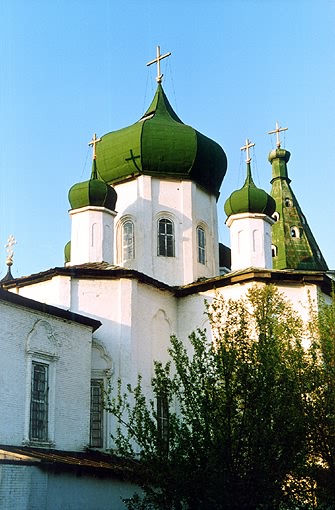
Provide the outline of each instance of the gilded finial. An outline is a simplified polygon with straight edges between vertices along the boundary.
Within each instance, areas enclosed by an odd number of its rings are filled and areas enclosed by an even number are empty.
[[[153,65],[151,64],[157,63],[157,75],[156,79],[157,83],[161,83],[162,82],[163,74],[161,74],[160,67],[160,61],[165,58],[171,55],[171,52],[169,52],[163,55],[160,54],[160,46],[157,46],[156,51],[157,49],[157,54],[156,58],[146,64],[148,66]]]
[[[241,150],[246,151],[246,155],[247,159],[246,158],[246,163],[250,163],[251,159],[250,155],[250,151],[249,149],[254,146],[255,146],[255,143],[251,143],[249,139],[247,137],[245,146],[241,147],[240,151]]]
[[[93,147],[93,160],[96,160],[96,144],[101,141],[101,138],[97,138],[96,132],[95,134],[94,132],[92,139],[88,144],[88,145]]]
[[[268,132],[268,134],[276,134],[276,145],[278,149],[281,147],[281,142],[279,134],[280,132],[288,130],[287,126],[286,128],[279,127],[279,124],[277,120],[276,122],[276,129],[273,130]]]

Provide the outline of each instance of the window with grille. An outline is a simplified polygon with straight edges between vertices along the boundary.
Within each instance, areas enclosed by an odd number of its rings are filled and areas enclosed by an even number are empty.
[[[48,365],[36,362],[32,362],[31,394],[30,417],[30,440],[42,442],[48,441],[48,369]]]
[[[93,447],[99,448],[103,447],[103,379],[91,379],[91,391],[90,414],[90,446]]]
[[[135,258],[135,253],[134,230],[134,225],[132,221],[128,220],[122,226],[122,254],[123,260],[127,260]]]
[[[159,450],[160,449],[167,452],[169,447],[169,405],[167,395],[163,393],[163,394],[157,397],[157,436]]]
[[[166,218],[163,218],[158,221],[158,256],[171,257],[175,257],[175,246],[174,229],[174,225],[172,221]]]
[[[203,228],[201,227],[197,227],[197,233],[198,253],[198,262],[202,264],[206,264],[206,258],[205,239],[205,232]]]

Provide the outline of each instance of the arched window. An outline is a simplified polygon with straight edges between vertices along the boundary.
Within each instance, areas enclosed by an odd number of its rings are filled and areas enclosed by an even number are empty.
[[[278,212],[277,211],[273,213],[272,218],[273,218],[275,222],[279,221],[280,216]]]
[[[158,219],[158,250],[157,252],[158,256],[171,257],[175,257],[175,245],[174,230],[174,226],[173,222],[169,219],[165,218]]]
[[[122,259],[123,261],[135,258],[135,251],[134,228],[134,223],[130,220],[128,220],[123,223],[122,228]]]
[[[286,197],[284,201],[285,206],[288,207],[292,207],[292,202],[290,198]]]
[[[276,257],[278,252],[278,250],[276,245],[272,245],[271,248],[272,253],[272,257]]]
[[[197,227],[197,235],[198,255],[198,262],[205,265],[206,263],[206,245],[205,232],[203,228],[201,227]]]
[[[293,238],[299,238],[300,236],[300,231],[298,227],[294,226],[292,226],[290,230],[291,236]]]

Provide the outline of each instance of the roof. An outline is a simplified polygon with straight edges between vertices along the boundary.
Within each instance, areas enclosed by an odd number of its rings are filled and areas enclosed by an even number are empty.
[[[293,285],[310,284],[314,284],[320,287],[323,292],[330,295],[332,291],[333,279],[324,271],[282,270],[255,268],[252,267],[209,278],[204,278],[186,285],[173,287],[166,284],[135,270],[110,265],[107,263],[104,262],[100,263],[89,263],[81,265],[68,267],[56,267],[40,273],[15,279],[4,283],[3,286],[8,289],[18,287],[22,287],[51,279],[56,276],[69,276],[74,278],[93,279],[106,279],[110,280],[126,278],[129,279],[135,279],[141,283],[154,287],[163,291],[168,291],[178,298],[216,288],[220,288],[238,283],[244,283],[252,281],[261,281],[274,284],[283,283],[288,283]]]
[[[275,222],[272,226],[272,243],[276,248],[276,254],[273,258],[273,266],[277,269],[287,269],[326,271],[328,268],[325,260],[301,209],[297,199],[290,186],[291,181],[288,176],[287,166],[290,156],[289,152],[282,148],[278,148],[270,152],[268,159],[272,166],[272,187],[271,194],[276,202],[276,212],[274,216]]]
[[[54,470],[82,472],[94,472],[102,476],[111,476],[130,480],[134,481],[136,475],[139,470],[139,462],[135,460],[121,458],[117,456],[93,450],[88,450],[84,452],[78,452],[57,450],[22,446],[0,445],[0,464],[10,464],[35,465],[44,469]]]
[[[0,300],[9,303],[32,310],[41,312],[52,316],[81,324],[90,327],[94,331],[98,329],[101,325],[101,321],[80,314],[40,302],[8,291],[0,287]],[[15,279],[2,283],[15,282]]]
[[[156,176],[162,178],[167,177],[181,179],[190,179],[198,183],[211,193],[218,195],[221,184],[227,170],[227,158],[221,146],[215,142],[181,121],[172,108],[161,85],[159,84],[152,102],[144,115],[135,123],[125,128],[105,134],[97,145],[96,152],[99,175],[110,184],[115,184],[137,176],[141,174]]]

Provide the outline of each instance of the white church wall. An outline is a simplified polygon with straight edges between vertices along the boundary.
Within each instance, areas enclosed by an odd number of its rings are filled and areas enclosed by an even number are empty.
[[[57,276],[44,281],[37,282],[30,285],[24,286],[19,289],[10,290],[26,297],[44,303],[59,307],[67,310],[71,308],[71,278],[67,276]]]
[[[134,180],[116,185],[118,196],[117,206],[118,212],[116,219],[116,245],[115,260],[117,264],[138,270],[170,285],[179,285],[191,282],[201,277],[210,277],[218,274],[218,252],[216,198],[206,192],[190,181],[159,179],[148,176],[141,176]],[[173,222],[175,242],[174,256],[158,256],[157,234],[158,222],[160,218],[167,218]],[[134,223],[135,231],[135,259],[124,261],[121,247],[122,241],[121,229],[123,218],[129,218]],[[207,241],[206,264],[198,264],[197,259],[197,225],[203,225],[206,231]]]
[[[9,304],[0,301],[1,330],[0,335],[1,350],[0,365],[0,382],[1,386],[0,399],[1,418],[0,423],[0,443],[16,445],[27,444],[40,444],[41,441],[33,441],[30,436],[30,408],[32,377],[32,371],[34,363],[47,367],[49,391],[48,414],[48,432],[46,441],[42,441],[46,447],[54,446],[59,449],[81,450],[88,444],[89,416],[88,412],[90,399],[91,329],[85,326]]]
[[[210,328],[209,320],[206,315],[205,300],[210,304],[216,295],[222,296],[226,300],[232,299],[237,300],[246,295],[251,288],[255,285],[261,287],[265,283],[250,281],[225,286],[199,293],[187,296],[178,301],[178,321],[177,336],[188,344],[187,340],[189,335],[198,329],[206,329],[209,334]],[[322,296],[327,300],[327,296],[322,294],[316,285],[304,283],[291,285],[293,284],[285,283],[277,283],[276,287],[292,305],[306,323],[310,318],[310,305],[316,306],[319,297]]]

